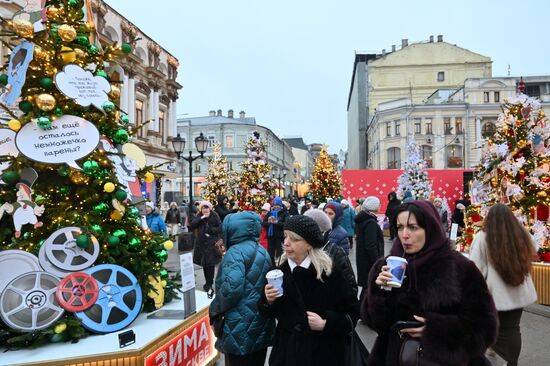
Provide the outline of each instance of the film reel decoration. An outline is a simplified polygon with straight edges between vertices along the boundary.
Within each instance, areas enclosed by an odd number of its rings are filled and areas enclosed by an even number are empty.
[[[108,333],[115,332],[124,328],[130,324],[136,319],[140,312],[142,304],[142,292],[136,277],[129,271],[123,267],[111,264],[101,264],[88,269],[85,272],[92,276],[98,283],[99,291],[99,295],[94,305],[87,310],[74,313],[77,318],[81,319],[83,326],[90,331],[98,333]]]
[[[76,243],[76,239],[82,232],[80,228],[76,227],[66,227],[56,231],[50,235],[42,245],[41,252],[44,247],[43,257],[52,265],[44,264],[46,271],[58,269],[62,273],[81,271],[91,266],[97,258],[100,252],[100,248],[98,240],[93,236],[91,236],[91,244],[85,248],[78,247]],[[41,264],[45,261],[41,260]]]
[[[11,328],[29,332],[42,329],[48,327],[60,318],[64,314],[64,309],[59,306],[55,298],[56,289],[59,283],[59,279],[47,272],[36,271],[23,274],[11,281],[6,287],[0,298],[0,315],[5,323]]]
[[[14,279],[23,274],[36,271],[41,271],[38,259],[36,256],[28,252],[21,250],[5,250],[0,252],[0,295],[1,295],[6,286]]]
[[[83,311],[88,309],[97,301],[99,290],[96,280],[88,274],[83,272],[74,272],[62,279],[57,288],[56,293],[56,299],[61,307],[68,311],[73,312]]]

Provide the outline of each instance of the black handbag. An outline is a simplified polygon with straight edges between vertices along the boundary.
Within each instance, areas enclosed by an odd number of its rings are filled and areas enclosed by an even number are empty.
[[[424,356],[424,350],[419,338],[414,338],[405,333],[401,332],[402,329],[419,327],[423,325],[423,323],[414,321],[398,321],[391,327],[390,331],[388,348],[386,362],[389,365],[410,366],[437,366],[437,363],[427,360]]]
[[[178,235],[178,251],[183,252],[193,251],[194,243],[193,233],[189,232],[183,232]]]
[[[353,323],[350,317],[346,314],[347,318],[351,324],[352,330],[349,335],[349,342],[346,346],[346,357],[345,366],[366,366],[368,359],[370,355],[369,352],[358,335],[353,326]]]

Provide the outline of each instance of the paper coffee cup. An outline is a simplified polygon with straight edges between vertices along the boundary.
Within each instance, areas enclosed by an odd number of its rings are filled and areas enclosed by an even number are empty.
[[[271,285],[278,290],[279,294],[278,297],[283,295],[283,275],[284,275],[282,271],[278,269],[274,269],[274,270],[269,271],[266,275],[267,282]]]
[[[387,286],[391,287],[400,288],[405,277],[406,270],[407,266],[407,262],[404,258],[395,256],[389,256],[386,261],[388,266],[390,267],[389,270],[392,275],[392,280],[387,282]]]

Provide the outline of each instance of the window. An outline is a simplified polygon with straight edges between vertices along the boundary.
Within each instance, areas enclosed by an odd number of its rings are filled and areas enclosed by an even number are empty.
[[[421,150],[422,155],[422,159],[426,161],[427,167],[427,168],[431,168],[433,167],[432,152],[432,146],[428,145],[422,145]]]
[[[463,166],[462,151],[462,147],[459,145],[451,145],[447,147],[447,167],[450,168],[460,168]]]
[[[388,159],[387,168],[390,169],[400,169],[401,167],[400,154],[400,148],[394,147],[387,150],[387,161]]]
[[[234,135],[226,135],[225,138],[225,147],[230,148],[234,148]]]
[[[213,146],[215,143],[215,136],[210,135],[209,137],[208,135],[208,138],[209,142],[208,147],[213,147]]]
[[[228,161],[230,162],[227,162],[227,170],[229,171],[233,171],[233,168],[232,161]]]
[[[500,93],[497,91],[495,91],[494,94],[494,102],[496,103],[500,102]]]
[[[425,120],[426,134],[430,135],[433,134],[432,129],[432,119],[430,118],[426,118]]]
[[[400,136],[400,123],[399,121],[395,121],[395,134],[396,136]]]
[[[195,167],[194,172],[197,173],[201,171],[201,164],[199,163],[195,163]]]
[[[414,121],[414,133],[417,134],[421,134],[421,119],[419,118],[415,118]]]
[[[489,92],[484,92],[484,101],[485,103],[489,103],[490,99],[489,98]]]
[[[160,110],[159,113],[158,121],[159,131],[160,136],[163,136],[164,130],[165,115],[165,111]]]
[[[389,137],[391,136],[391,122],[387,122],[386,125],[386,136]]]
[[[496,127],[494,123],[490,122],[487,122],[483,125],[482,130],[482,137],[487,138],[491,137],[495,134],[496,130]]]
[[[136,126],[140,126],[143,122],[143,101],[139,100],[135,100],[135,124]],[[139,128],[139,135],[143,137],[143,128]]]
[[[447,117],[445,117],[444,120],[444,130],[446,135],[447,135],[451,134],[452,130],[451,123],[451,118]]]
[[[463,132],[462,122],[462,118],[460,117],[456,117],[455,120],[455,128],[456,134],[462,134]]]
[[[540,92],[540,86],[538,85],[527,85],[526,83],[524,93],[525,94],[532,97],[540,97],[541,93]]]
[[[437,73],[437,81],[440,82],[444,81],[445,79],[445,73],[441,71]]]

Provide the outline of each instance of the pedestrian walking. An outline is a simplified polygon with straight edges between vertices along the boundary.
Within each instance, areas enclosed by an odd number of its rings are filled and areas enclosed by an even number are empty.
[[[217,204],[214,209],[214,210],[218,215],[222,223],[227,214],[234,213],[238,212],[238,210],[236,207],[232,207],[228,208],[227,206],[228,202],[228,198],[224,195],[220,195],[217,199]]]
[[[248,211],[227,215],[223,223],[223,236],[227,251],[220,264],[215,284],[216,295],[211,304],[209,310],[211,320],[223,316],[224,320],[221,334],[217,336],[215,347],[225,355],[225,366],[264,366],[267,348],[271,345],[275,326],[273,319],[263,316],[258,309],[258,304],[266,284],[266,275],[272,266],[270,257],[265,249],[257,244],[261,228],[261,219],[256,213]]]
[[[176,236],[182,221],[179,209],[178,208],[176,202],[171,202],[168,211],[166,212],[165,223],[167,227],[168,235],[172,236]]]
[[[499,203],[491,207],[484,221],[482,230],[477,233],[470,248],[470,259],[474,262],[481,272],[493,297],[498,314],[499,322],[499,330],[496,344],[491,348],[505,360],[508,366],[517,366],[522,344],[520,328],[520,321],[524,307],[533,303],[537,300],[537,294],[530,273],[532,261],[536,254],[535,245],[531,236],[514,215],[511,209],[506,205]]]
[[[397,210],[401,202],[397,197],[397,193],[392,191],[388,194],[387,199],[388,197],[388,202],[385,214],[389,224],[389,228],[390,240],[394,240],[397,235],[396,228],[392,226],[391,222],[395,222],[395,218]]]
[[[439,197],[438,197],[434,199],[434,206],[436,209],[440,217],[443,227],[446,232],[448,231],[448,214],[447,210],[443,207],[443,200]]]
[[[145,203],[146,221],[147,225],[151,232],[155,233],[159,233],[166,234],[166,226],[163,220],[153,202],[149,201]]]
[[[328,215],[332,222],[332,230],[329,236],[329,241],[339,246],[344,250],[346,254],[349,254],[350,245],[349,244],[348,234],[346,230],[341,226],[343,211],[341,206],[339,202],[333,201],[328,201],[324,206],[323,211]]]
[[[356,215],[354,209],[352,208],[347,200],[343,199],[340,203],[342,208],[342,214],[341,225],[346,231],[348,236],[349,246],[351,250],[353,247],[353,242],[355,230],[355,222],[354,220]]]
[[[268,248],[268,244],[267,227],[262,225],[262,228],[260,234],[259,240],[260,244],[263,248],[267,250]],[[271,209],[271,205],[270,204],[266,202],[262,207],[260,217],[262,221],[262,223]]]
[[[277,258],[281,256],[282,250],[282,245],[284,238],[284,224],[288,217],[288,212],[283,205],[281,197],[276,197],[272,200],[270,212],[265,217],[262,224],[267,230],[268,244],[268,251],[274,264]]]

